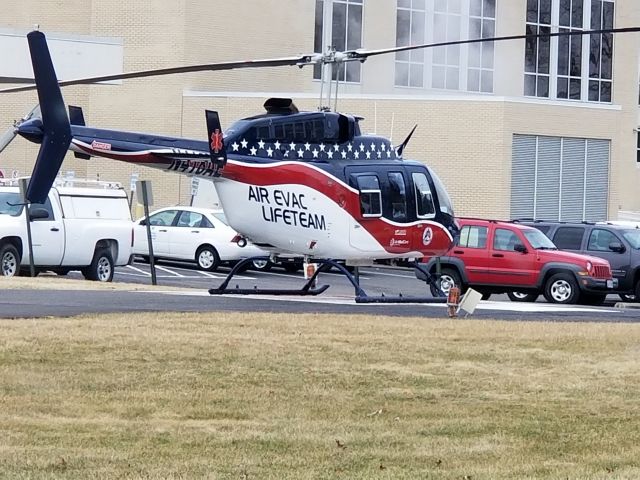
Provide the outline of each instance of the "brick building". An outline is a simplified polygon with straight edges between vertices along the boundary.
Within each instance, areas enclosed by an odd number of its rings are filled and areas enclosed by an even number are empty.
[[[604,35],[451,47],[381,56],[347,66],[341,75],[338,110],[364,116],[363,130],[389,136],[398,144],[416,123],[418,127],[404,157],[423,161],[434,167],[449,189],[458,215],[504,218],[519,216],[572,220],[617,218],[619,211],[640,211],[640,197],[635,193],[640,174],[638,66],[640,35]],[[323,46],[373,49],[450,39],[515,35],[534,32],[640,26],[640,3],[617,0],[247,0],[240,2],[194,0],[126,2],[122,0],[73,0],[54,2],[7,0],[0,26],[0,53],[19,40],[26,56],[26,44],[21,37],[35,25],[63,45],[53,57],[61,77],[68,80],[104,70],[127,71],[230,60],[278,57],[323,50]],[[319,69],[280,68],[193,74],[124,81],[115,84],[65,88],[66,103],[83,106],[88,124],[102,127],[205,139],[204,108],[219,110],[223,126],[240,117],[260,113],[266,97],[291,96],[302,110],[318,108]],[[153,181],[156,206],[190,202],[190,179],[104,159],[78,160],[69,153],[62,168],[79,176],[120,181],[127,186],[132,173]],[[0,167],[6,175],[15,170],[24,175],[31,171],[38,147],[18,138],[0,156]],[[0,115],[7,127],[37,103],[35,92],[2,95]],[[0,64],[0,77],[14,76],[25,69],[20,58]]]

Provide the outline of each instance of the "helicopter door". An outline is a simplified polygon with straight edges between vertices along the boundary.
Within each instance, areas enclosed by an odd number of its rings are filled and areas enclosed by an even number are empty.
[[[407,198],[411,208],[415,213],[416,228],[412,229],[412,245],[414,251],[428,252],[430,244],[433,238],[433,233],[432,222],[435,221],[436,211],[432,189],[428,178],[425,169],[408,167],[407,172],[410,178],[411,184]]]
[[[359,191],[357,212],[351,219],[350,232],[349,236],[351,246],[359,250],[363,253],[369,252],[374,253],[379,250],[380,247],[371,242],[370,235],[366,232],[376,231],[376,227],[383,213],[381,184],[379,176],[376,172],[359,168],[346,168],[349,180],[349,184]]]

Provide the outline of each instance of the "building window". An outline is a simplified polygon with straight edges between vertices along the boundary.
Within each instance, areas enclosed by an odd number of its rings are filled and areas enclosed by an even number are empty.
[[[525,81],[524,94],[529,96],[548,97],[549,93],[550,58],[550,38],[530,38],[525,41]],[[547,34],[551,32],[551,0],[527,0],[527,10],[526,35]]]
[[[600,34],[590,35],[589,64],[589,92],[588,97],[590,101],[611,102],[612,86],[613,33]],[[614,5],[613,0],[592,0],[590,26],[592,30],[613,28],[614,12]]]
[[[570,36],[558,37],[557,88],[557,97],[567,99],[580,100],[581,96],[582,48],[582,36]],[[578,31],[582,30],[583,22],[583,0],[560,0],[559,23],[559,32]]]
[[[460,45],[452,45],[444,47],[433,48],[432,88],[443,88],[455,90],[459,90],[460,62]],[[435,0],[434,5],[433,29],[435,41],[453,41],[461,38],[460,35],[461,19],[460,0]]]
[[[637,135],[637,166],[640,166],[640,130]]]
[[[425,0],[398,0],[398,6],[396,24],[396,46],[425,44],[425,21],[426,15]],[[395,74],[395,86],[424,87],[424,81],[425,49],[420,49],[411,51],[396,53]]]
[[[396,45],[400,46],[442,42],[471,38],[489,38],[495,36],[496,12],[496,0],[397,0],[396,35]],[[395,86],[420,88],[429,87],[439,89],[493,92],[494,45],[490,43],[481,44],[455,45],[424,50],[396,53]]]
[[[467,91],[478,91],[490,93],[493,91],[494,45],[492,41],[483,43],[470,44],[468,54]],[[468,38],[472,39],[483,38],[490,38],[495,37],[495,0],[471,0],[469,7],[469,34]]]
[[[590,35],[588,48],[583,48],[582,36],[563,36],[555,38],[532,38],[525,41],[524,92],[526,96],[602,102],[612,102],[612,78],[613,34],[604,34]],[[527,0],[527,11],[526,34],[538,34],[613,28],[614,14],[614,0]]]
[[[323,38],[330,38],[330,46],[338,51],[354,50],[362,47],[363,0],[335,0],[326,3],[322,0],[316,0],[315,15],[315,25],[314,48],[315,52],[324,53],[328,45],[324,45]],[[339,68],[333,68],[333,80],[352,82],[360,82],[361,62],[348,62],[339,64]],[[332,7],[331,16],[332,20],[331,25],[325,25],[324,18],[324,7]],[[322,65],[314,65],[314,79],[321,79]]]

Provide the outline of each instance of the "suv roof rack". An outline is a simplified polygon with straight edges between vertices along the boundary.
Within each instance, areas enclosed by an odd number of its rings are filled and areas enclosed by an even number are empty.
[[[525,218],[511,219],[511,223],[529,222],[534,223],[541,223],[564,224],[575,224],[594,225],[599,222],[587,221],[569,221],[547,220],[543,219]]]

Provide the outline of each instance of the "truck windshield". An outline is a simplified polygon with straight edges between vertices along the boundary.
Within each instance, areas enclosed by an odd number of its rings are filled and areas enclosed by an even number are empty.
[[[15,216],[19,216],[22,211],[22,205],[20,205],[20,197],[19,193],[15,192],[0,192],[0,214]]]
[[[634,249],[640,249],[640,229],[632,229],[623,231],[623,236],[630,244]]]
[[[523,232],[525,236],[531,245],[532,248],[537,249],[557,249],[554,243],[545,235],[537,229],[528,229]]]

